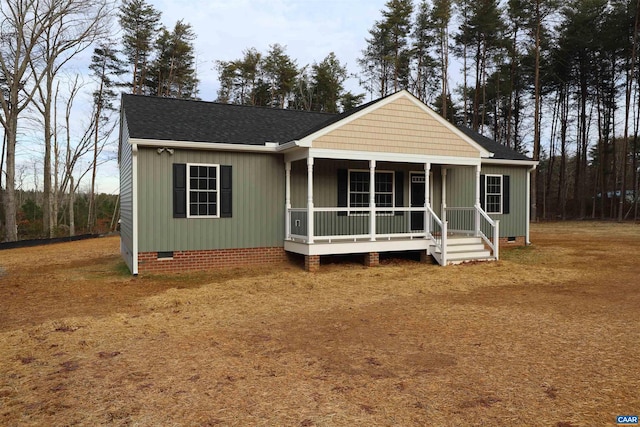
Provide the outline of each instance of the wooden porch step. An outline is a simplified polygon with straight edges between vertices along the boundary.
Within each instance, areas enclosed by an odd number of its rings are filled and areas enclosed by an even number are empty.
[[[447,264],[458,264],[473,261],[488,261],[495,260],[490,251],[486,249],[484,243],[480,237],[449,236],[447,240]],[[436,260],[441,264],[442,258],[441,252],[432,244],[429,250]]]

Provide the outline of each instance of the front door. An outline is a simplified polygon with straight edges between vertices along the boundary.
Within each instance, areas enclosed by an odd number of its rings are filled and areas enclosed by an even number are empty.
[[[410,197],[411,207],[424,207],[425,203],[425,177],[424,173],[412,173],[410,176],[411,180],[410,193]],[[420,231],[424,230],[424,212],[411,212],[411,231]]]

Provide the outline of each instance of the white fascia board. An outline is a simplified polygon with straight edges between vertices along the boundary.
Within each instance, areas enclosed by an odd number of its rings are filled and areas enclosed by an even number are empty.
[[[284,155],[285,162],[292,162],[301,160],[305,159],[309,157],[309,149],[305,148],[299,148],[296,150],[288,150]]]
[[[278,144],[274,143],[268,143],[264,145],[232,144],[228,143],[180,141],[147,139],[131,138],[129,142],[140,147],[164,147],[178,149],[188,149],[214,151],[230,151],[245,152],[268,153],[276,153],[278,150]]]
[[[428,155],[422,155],[398,153],[374,152],[325,149],[314,149],[312,148],[308,150],[308,157],[319,158],[342,160],[363,160],[367,161],[372,160],[383,162],[409,163],[422,164],[428,163],[437,164],[472,166],[480,165],[481,158]]]
[[[300,146],[312,147],[312,141],[342,126],[360,118],[365,115],[375,110],[395,101],[400,98],[406,98],[415,104],[415,105],[470,145],[480,153],[480,157],[491,157],[493,154],[466,135],[406,90],[401,90],[395,94],[374,103],[366,108],[324,128],[312,134],[307,136],[299,141]]]
[[[536,166],[540,163],[538,161],[530,160],[520,160],[498,159],[482,159],[482,164],[497,165],[520,166]]]

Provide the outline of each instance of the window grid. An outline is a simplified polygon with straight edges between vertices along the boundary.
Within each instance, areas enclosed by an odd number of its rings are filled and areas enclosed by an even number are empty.
[[[370,171],[363,171],[351,170],[349,176],[349,207],[369,207],[370,187]],[[393,172],[387,171],[377,171],[375,174],[375,199],[376,207],[393,207],[394,195],[394,176]]]
[[[502,214],[502,175],[485,175],[485,205],[487,213],[496,214]]]
[[[218,165],[188,164],[188,181],[189,185],[188,194],[189,217],[203,217],[207,218],[218,217],[219,193],[219,169]]]

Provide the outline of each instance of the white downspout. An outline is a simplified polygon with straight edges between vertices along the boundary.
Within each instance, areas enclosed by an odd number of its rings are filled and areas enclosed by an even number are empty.
[[[138,275],[138,261],[139,243],[138,235],[139,231],[138,222],[138,170],[137,166],[138,164],[138,146],[134,143],[132,146],[132,215],[133,219],[132,228],[132,239],[133,243],[132,252],[132,275]]]
[[[286,160],[285,165],[285,240],[290,240],[291,236],[291,211],[290,213],[291,205],[291,162]]]
[[[527,172],[527,179],[526,184],[527,182],[526,195],[526,228],[525,245],[531,245],[530,238],[530,220],[531,198],[531,193],[530,195],[531,189],[531,173],[536,169],[537,165],[533,165]]]

